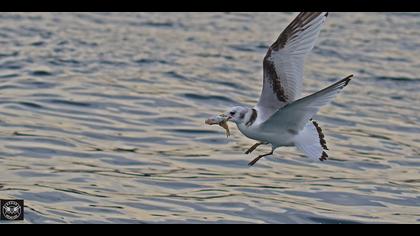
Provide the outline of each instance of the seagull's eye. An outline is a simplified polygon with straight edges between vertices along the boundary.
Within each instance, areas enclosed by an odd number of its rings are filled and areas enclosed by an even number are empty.
[[[234,110],[233,112],[232,110],[230,113],[231,116],[234,116],[235,114]]]

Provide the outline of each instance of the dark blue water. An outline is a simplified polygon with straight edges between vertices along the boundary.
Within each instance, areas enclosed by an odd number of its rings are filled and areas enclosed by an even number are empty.
[[[304,94],[314,92],[351,73],[357,76],[341,95],[316,117],[326,134],[331,160],[324,163],[310,161],[293,148],[282,148],[250,169],[247,164],[253,157],[242,153],[254,142],[242,136],[236,127],[231,126],[232,138],[226,139],[222,128],[204,126],[204,119],[237,104],[255,105],[260,92],[263,58],[267,48],[296,14],[288,13],[0,13],[0,198],[20,198],[25,200],[25,223],[315,223],[415,223],[420,221],[420,58],[420,13],[331,13],[322,31],[317,45],[306,61]],[[265,147],[258,150],[253,155],[267,151]]]

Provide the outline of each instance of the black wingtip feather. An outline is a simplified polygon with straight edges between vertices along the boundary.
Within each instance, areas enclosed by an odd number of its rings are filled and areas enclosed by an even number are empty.
[[[317,131],[319,137],[320,143],[323,149],[325,150],[329,150],[326,143],[325,136],[323,133],[322,129],[321,128],[317,122],[311,119],[311,120]]]
[[[348,76],[341,81],[344,81],[345,82],[344,86],[347,86],[350,81],[353,77],[355,75],[352,74]]]
[[[326,152],[325,151],[321,154],[323,155],[319,158],[320,161],[324,161],[328,159],[328,156]]]

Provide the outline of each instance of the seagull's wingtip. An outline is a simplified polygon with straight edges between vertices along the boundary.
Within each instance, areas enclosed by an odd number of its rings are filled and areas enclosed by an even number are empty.
[[[341,82],[345,82],[344,87],[347,86],[350,81],[354,76],[355,75],[351,74],[350,75],[341,80]]]

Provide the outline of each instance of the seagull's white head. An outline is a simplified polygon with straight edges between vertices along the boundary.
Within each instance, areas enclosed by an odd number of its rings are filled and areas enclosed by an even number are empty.
[[[235,106],[235,107],[230,108],[230,110],[223,114],[226,118],[227,116],[227,121],[231,121],[237,123],[237,124],[244,123],[247,117],[248,113],[250,109],[248,108],[239,106]]]

